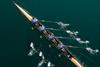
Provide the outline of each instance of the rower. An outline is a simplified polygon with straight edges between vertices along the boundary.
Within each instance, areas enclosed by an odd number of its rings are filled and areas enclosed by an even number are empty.
[[[36,18],[33,18],[32,23],[34,25],[40,21]]]
[[[38,23],[37,28],[40,32],[43,32],[45,30],[45,26],[40,23]]]
[[[60,42],[57,47],[59,49],[65,48],[64,47],[64,45]]]
[[[64,46],[61,42],[60,45],[59,43],[57,47],[65,56],[69,56],[68,53],[65,48],[65,44]]]
[[[54,34],[48,31],[46,32],[48,33],[47,36],[48,40],[53,40],[54,38]]]
[[[56,43],[57,45],[61,44],[61,41],[57,38],[55,38]]]

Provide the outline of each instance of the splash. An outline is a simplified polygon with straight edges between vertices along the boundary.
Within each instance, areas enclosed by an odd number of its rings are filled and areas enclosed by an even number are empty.
[[[37,67],[43,67],[44,64],[48,65],[46,66],[48,67],[52,67],[56,66],[49,61],[50,60],[45,59],[45,57],[42,51],[36,51],[38,50],[34,47],[34,43],[32,42],[31,41],[30,46],[31,48],[29,54],[28,52],[28,56],[32,56],[36,53],[38,53],[39,57],[41,57],[41,61],[38,63]]]
[[[99,49],[92,49],[91,47],[87,47],[86,49],[89,53],[93,54],[97,54],[99,51]]]
[[[68,28],[69,24],[64,24],[63,22],[59,22],[57,23],[60,27],[60,29],[62,29],[65,30],[63,29],[67,30],[67,26]]]
[[[32,56],[34,54],[38,52],[35,48],[33,42],[31,42],[30,45],[31,48],[29,54],[28,52],[28,56]]]
[[[46,63],[47,67],[54,67],[54,63],[53,65],[49,60],[45,59],[45,55],[44,57],[42,50],[41,52],[40,50],[39,55],[42,59],[38,64],[38,66],[36,67],[42,67],[44,63],[45,65]]]
[[[46,63],[45,57],[44,56],[41,50],[39,53],[39,55],[42,59],[38,64],[38,66],[36,67],[40,67],[45,63]]]
[[[54,64],[53,64],[49,61],[48,60],[47,67],[54,67]]]

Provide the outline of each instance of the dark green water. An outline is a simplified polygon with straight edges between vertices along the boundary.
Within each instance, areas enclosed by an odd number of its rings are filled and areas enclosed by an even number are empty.
[[[97,48],[100,49],[100,42],[99,44],[100,38],[100,1],[98,0],[82,0],[84,1],[76,0],[40,0],[17,0],[14,2],[16,2],[21,6],[27,10],[34,16],[38,17],[39,19],[43,19],[56,21],[63,21],[66,23],[70,23],[75,29],[80,31],[81,33],[80,35],[84,36],[84,38],[90,40],[91,42],[90,46],[93,48]],[[0,67],[36,67],[38,57],[28,57],[27,54],[28,53],[30,48],[29,47],[30,42],[33,41],[38,45],[42,43],[39,42],[42,42],[40,38],[39,40],[39,35],[41,35],[37,32],[31,31],[31,26],[32,25],[28,24],[28,20],[22,15],[21,14],[15,6],[13,5],[12,0],[0,0]],[[86,67],[100,67],[100,55],[92,55],[82,50],[73,49],[74,52],[73,52]],[[51,50],[53,58],[55,58],[55,60],[52,59],[50,55],[49,55],[51,59],[50,60],[58,66],[56,67],[75,67],[69,60],[64,58],[60,59],[56,58],[54,52],[55,54],[57,50],[56,49],[52,49],[56,51],[53,51]],[[45,46],[43,50],[45,51],[47,46],[46,45],[48,45],[48,43],[43,42],[42,44],[45,45]],[[46,54],[44,55],[48,56],[48,53],[49,52],[45,52]],[[83,55],[80,54],[82,53]]]

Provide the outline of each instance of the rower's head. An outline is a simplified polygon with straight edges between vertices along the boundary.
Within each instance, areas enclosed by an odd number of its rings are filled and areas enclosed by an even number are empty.
[[[33,25],[37,25],[39,21],[37,18],[33,18],[31,21]]]
[[[31,21],[35,22],[40,21],[36,18],[32,18],[34,19]]]

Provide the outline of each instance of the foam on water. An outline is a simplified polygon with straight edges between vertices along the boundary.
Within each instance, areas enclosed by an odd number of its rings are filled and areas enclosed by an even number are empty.
[[[45,56],[44,56],[42,51],[36,51],[38,50],[34,47],[34,43],[32,42],[31,41],[30,46],[31,48],[29,54],[28,52],[28,56],[32,56],[36,53],[38,53],[39,57],[41,57],[41,61],[38,63],[37,67],[43,67],[44,63],[45,65],[46,63],[47,67],[54,67],[54,63],[53,65],[49,60],[45,59]]]
[[[33,54],[37,53],[37,51],[34,46],[33,42],[31,42],[30,46],[31,48],[29,54],[28,52],[28,56],[32,56]]]
[[[97,49],[92,49],[91,47],[87,47],[86,49],[89,53],[94,54],[96,54],[100,51]]]

